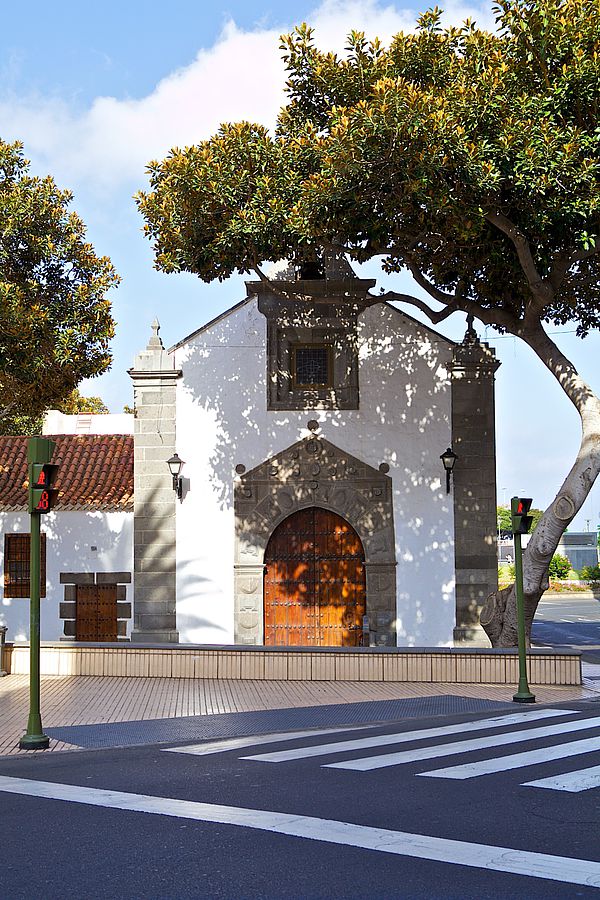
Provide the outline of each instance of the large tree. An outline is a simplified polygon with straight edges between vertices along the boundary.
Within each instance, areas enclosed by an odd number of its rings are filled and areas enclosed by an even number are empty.
[[[311,29],[304,25],[282,40],[289,71],[287,104],[282,108],[275,134],[250,123],[223,126],[217,135],[199,145],[177,151],[150,166],[151,190],[137,198],[154,246],[157,267],[165,271],[191,271],[208,281],[239,271],[258,270],[264,260],[317,253],[319,247],[334,247],[361,261],[380,255],[387,272],[410,271],[422,295],[384,294],[418,308],[435,324],[460,311],[528,343],[579,412],[582,428],[581,448],[558,494],[541,517],[524,556],[524,582],[528,627],[547,582],[548,566],[560,538],[586,498],[600,468],[600,401],[548,335],[548,326],[573,323],[582,338],[600,324],[598,284],[600,243],[600,7],[596,0],[500,0],[495,33],[478,29],[472,22],[443,29],[438,9],[420,16],[416,33],[396,35],[388,49],[354,31],[344,58],[317,50]],[[495,647],[516,644],[515,595],[512,587],[490,596],[482,612],[482,622]]]
[[[97,256],[85,237],[85,228],[80,218],[68,209],[71,193],[58,188],[51,177],[40,179],[29,174],[29,166],[19,143],[6,143],[0,139],[0,419],[5,416],[34,417],[68,397],[82,379],[100,374],[110,366],[109,341],[115,331],[106,292],[119,281],[108,258]]]

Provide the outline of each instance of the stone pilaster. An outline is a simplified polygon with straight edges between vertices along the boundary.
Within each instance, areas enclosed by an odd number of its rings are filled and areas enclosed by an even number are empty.
[[[497,552],[496,473],[494,377],[499,364],[493,350],[485,343],[480,343],[470,323],[464,341],[455,348],[451,365],[452,383],[452,446],[458,458],[453,473],[453,487],[455,538],[456,599],[455,643],[488,643],[479,624],[479,611],[488,594],[497,589],[498,577]]]
[[[264,564],[240,564],[235,566],[234,575],[235,613],[235,644],[256,644],[260,645],[264,643],[263,589],[264,569]]]
[[[391,646],[396,644],[396,563],[379,563],[365,562],[367,607],[369,635],[369,646]]]
[[[152,334],[146,349],[137,355],[129,374],[133,381],[135,413],[134,443],[134,625],[131,637],[132,642],[179,642],[176,621],[176,507],[177,499],[166,462],[176,451],[176,382],[182,372],[175,369],[173,357],[166,352],[158,333],[160,324],[155,320],[152,326]]]

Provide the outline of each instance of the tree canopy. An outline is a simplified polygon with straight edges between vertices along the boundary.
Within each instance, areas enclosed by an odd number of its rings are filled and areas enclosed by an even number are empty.
[[[331,244],[340,246],[358,261],[382,254],[387,271],[408,268],[421,286],[444,307],[429,311],[436,322],[458,309],[470,312],[488,324],[513,332],[540,322],[576,322],[580,335],[600,324],[600,309],[597,303],[599,207],[598,52],[600,48],[600,8],[594,0],[503,0],[498,8],[499,30],[491,34],[468,22],[457,28],[442,29],[439,9],[421,15],[416,33],[396,35],[388,50],[358,32],[350,33],[347,58],[317,51],[312,30],[304,24],[282,40],[289,72],[288,102],[281,111],[275,135],[250,122],[223,125],[218,134],[196,146],[172,151],[164,161],[150,164],[151,191],[138,196],[147,231],[155,245],[157,266],[166,271],[189,270],[208,280],[251,269],[262,262]]]
[[[403,301],[423,311],[434,324],[459,311],[522,339],[531,347],[577,409],[582,423],[582,442],[576,459],[554,501],[541,517],[526,551],[524,581],[530,622],[547,580],[548,565],[562,533],[580,508],[600,470],[600,401],[548,335],[547,326],[572,323],[581,338],[600,325],[598,294],[600,237],[600,7],[597,0],[498,0],[496,31],[481,30],[471,21],[445,29],[437,8],[420,15],[415,33],[398,33],[388,48],[359,32],[350,33],[345,57],[318,51],[312,29],[305,24],[281,39],[288,70],[287,101],[280,112],[275,132],[248,122],[223,125],[215,136],[193,147],[173,150],[164,160],[149,165],[150,189],[137,197],[159,270],[194,272],[207,281],[254,269],[263,280],[262,262],[287,257],[306,259],[332,248],[358,261],[381,256],[384,271],[408,270],[421,290],[412,295],[387,292],[382,298]],[[517,640],[512,598],[493,595],[482,622],[493,642],[510,646]]]
[[[110,366],[109,341],[115,331],[107,291],[119,281],[108,257],[97,257],[92,245],[85,241],[85,228],[81,219],[68,209],[73,195],[58,188],[51,177],[40,178],[29,175],[29,166],[19,143],[6,143],[0,139],[0,416],[35,417],[66,398],[82,379],[101,374]]]

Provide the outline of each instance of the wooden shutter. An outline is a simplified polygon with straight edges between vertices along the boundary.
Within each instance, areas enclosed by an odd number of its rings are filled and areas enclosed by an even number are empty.
[[[5,533],[4,540],[4,596],[8,598],[29,598],[30,594],[30,533]],[[40,597],[46,597],[46,533],[41,534]]]

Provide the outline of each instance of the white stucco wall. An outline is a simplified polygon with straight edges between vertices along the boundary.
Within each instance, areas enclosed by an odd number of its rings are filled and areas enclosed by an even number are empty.
[[[42,434],[48,435],[71,434],[134,434],[134,415],[125,413],[115,414],[65,414],[57,410],[48,410],[43,419]]]
[[[41,600],[40,629],[41,640],[59,640],[63,636],[63,621],[59,617],[59,603],[64,600],[64,585],[60,584],[60,572],[131,572],[133,578],[133,512],[98,512],[54,511],[42,517],[41,530],[46,533],[46,558],[47,596]],[[29,600],[25,598],[8,598],[3,595],[3,578],[0,582],[0,624],[8,626],[7,641],[27,640],[29,636]],[[0,514],[0,554],[3,572],[4,533],[29,533],[29,515],[25,513],[8,512]],[[133,598],[133,584],[127,586],[128,601]]]
[[[451,644],[455,616],[452,494],[446,496],[441,454],[451,442],[451,395],[447,366],[452,348],[444,339],[385,304],[372,305],[359,319],[360,410],[346,411],[266,411],[266,321],[253,298],[175,351],[175,364],[184,371],[177,388],[177,451],[184,461],[184,497],[177,510],[177,625],[182,642],[223,643],[233,642],[233,577],[234,543],[233,488],[236,464],[241,463],[249,470],[308,434],[307,421],[317,418],[324,438],[374,467],[388,462],[393,483],[397,566],[397,629],[399,645],[432,646]]]

